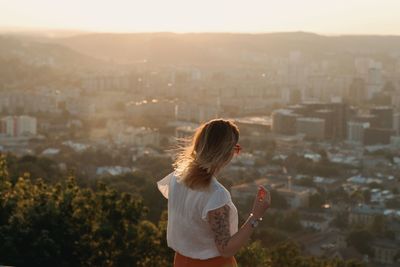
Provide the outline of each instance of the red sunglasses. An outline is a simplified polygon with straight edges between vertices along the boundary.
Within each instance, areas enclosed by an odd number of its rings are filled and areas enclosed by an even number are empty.
[[[239,144],[236,144],[234,147],[234,152],[237,154],[239,154],[242,148]]]

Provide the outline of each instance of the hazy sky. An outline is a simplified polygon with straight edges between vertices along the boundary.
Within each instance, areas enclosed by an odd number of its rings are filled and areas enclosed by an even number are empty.
[[[124,0],[0,0],[0,27],[31,27],[77,29],[96,31],[140,32],[155,31],[196,32],[265,32],[288,31],[306,31],[329,34],[393,34],[400,35],[400,0],[245,0]]]

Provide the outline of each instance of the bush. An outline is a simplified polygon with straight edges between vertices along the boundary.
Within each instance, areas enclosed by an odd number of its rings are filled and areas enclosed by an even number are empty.
[[[161,246],[161,241],[166,235],[154,224],[145,220],[146,210],[141,199],[136,199],[125,193],[118,193],[103,184],[98,184],[95,190],[87,189],[78,187],[74,178],[70,178],[64,183],[50,185],[38,179],[34,182],[26,178],[19,178],[15,184],[10,182],[4,161],[0,163],[0,180],[1,184],[0,193],[0,264],[22,266],[168,266],[165,261],[170,252]]]

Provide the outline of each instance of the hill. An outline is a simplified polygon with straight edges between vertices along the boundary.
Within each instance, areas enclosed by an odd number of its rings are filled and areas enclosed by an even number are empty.
[[[91,68],[95,66],[98,66],[101,61],[90,56],[80,53],[60,44],[47,42],[48,38],[44,38],[35,36],[11,35],[0,35],[0,59],[5,60],[15,59],[20,61],[24,64],[36,66],[46,66],[58,68],[70,68],[74,69],[79,68]]]
[[[184,34],[168,33],[129,33],[125,34],[105,33],[84,34],[66,38],[53,39],[54,42],[68,47],[83,54],[98,58],[112,60],[122,63],[132,63],[145,60],[149,63],[160,64],[212,65],[225,65],[255,61],[261,57],[266,58],[280,56],[287,56],[290,51],[301,51],[307,56],[320,58],[335,54],[344,55],[350,53],[356,54],[387,53],[400,55],[400,36],[326,36],[302,32],[292,32],[288,33],[250,34],[212,33],[188,33]]]

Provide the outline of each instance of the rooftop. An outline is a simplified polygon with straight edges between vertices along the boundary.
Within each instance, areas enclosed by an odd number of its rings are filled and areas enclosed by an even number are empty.
[[[320,118],[308,117],[302,117],[297,119],[298,121],[307,122],[313,122],[317,123],[318,121],[318,123],[325,122],[325,120]]]
[[[239,123],[250,124],[256,124],[265,126],[269,126],[272,124],[272,120],[270,116],[254,116],[250,117],[246,117],[238,118],[234,118],[234,122],[235,121]]]

